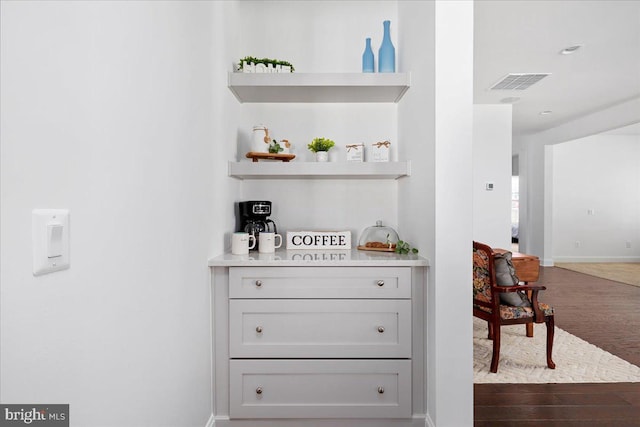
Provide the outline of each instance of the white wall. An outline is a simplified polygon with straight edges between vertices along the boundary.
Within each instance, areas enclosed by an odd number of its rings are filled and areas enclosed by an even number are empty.
[[[521,146],[519,156],[520,189],[519,196],[519,251],[538,256],[543,266],[553,266],[553,262],[550,251],[545,251],[546,219],[545,212],[547,212],[545,190],[546,171],[545,164],[545,149],[546,145],[531,135],[530,139],[521,138]]]
[[[199,2],[1,2],[1,226],[0,393],[3,403],[70,403],[72,426],[204,426],[211,412],[208,257],[222,249],[222,240],[215,238],[216,217],[212,199],[214,144],[212,88],[212,3]],[[71,217],[71,269],[39,277],[32,276],[31,210],[35,208],[69,208]]]
[[[434,202],[435,220],[435,252],[433,257],[435,268],[430,278],[433,289],[429,300],[428,315],[434,333],[429,337],[430,355],[434,367],[429,370],[429,411],[437,427],[472,426],[473,416],[472,309],[469,297],[472,273],[472,203],[473,67],[473,2],[435,2],[435,90],[435,198]],[[445,301],[460,304],[459,310],[453,310]]]
[[[511,206],[512,144],[511,140],[512,122],[512,105],[474,105],[473,128],[473,239],[488,244],[493,247],[510,249],[511,245]],[[489,192],[486,188],[486,183],[493,183],[495,188]]]
[[[242,193],[242,182],[228,176],[228,161],[235,158],[237,151],[235,142],[237,137],[237,123],[241,113],[241,106],[227,87],[228,83],[228,72],[232,69],[232,65],[228,59],[234,57],[238,40],[236,34],[238,30],[239,15],[238,4],[234,1],[215,1],[209,2],[213,8],[213,46],[207,57],[212,61],[211,83],[212,87],[210,93],[213,100],[213,113],[211,117],[212,125],[215,133],[210,143],[214,150],[212,171],[214,178],[210,183],[211,189],[208,200],[212,206],[214,226],[211,236],[215,249],[211,256],[219,255],[226,249],[231,250],[230,236],[235,229],[236,223],[234,206],[237,201],[244,199]]]
[[[403,143],[401,155],[412,160],[412,177],[399,183],[399,212],[401,231],[408,231],[430,262],[427,291],[427,420],[429,426],[456,427],[473,425],[472,321],[469,294],[469,279],[471,273],[472,207],[472,156],[473,2],[410,2],[400,1],[399,5],[401,32],[401,64],[412,71],[412,85],[399,106],[399,132]],[[442,301],[464,302],[455,311]]]
[[[604,134],[589,137],[553,146],[553,262],[575,262],[640,261],[640,135],[608,135]]]
[[[426,318],[423,326],[426,331],[426,343],[423,349],[413,348],[414,353],[420,351],[426,354],[426,363],[423,368],[427,373],[427,402],[422,404],[423,408],[414,405],[414,411],[424,411],[427,417],[427,426],[435,426],[437,401],[438,396],[445,396],[445,392],[436,392],[435,373],[438,367],[435,350],[431,343],[435,340],[436,323],[431,321],[431,297],[435,292],[435,271],[437,267],[434,261],[435,247],[435,154],[435,54],[435,2],[400,2],[399,9],[401,29],[399,43],[403,48],[399,53],[398,60],[402,67],[412,71],[411,86],[399,104],[399,135],[402,140],[409,142],[402,147],[401,159],[412,159],[412,173],[410,179],[402,179],[399,183],[398,196],[400,231],[414,245],[420,248],[420,254],[429,259],[430,266],[427,278],[426,300],[427,300]],[[425,54],[414,54],[419,51]]]
[[[548,173],[545,163],[545,146],[557,144],[598,134],[640,122],[640,98],[637,97],[606,109],[589,114],[545,131],[530,135],[514,135],[514,153],[517,149],[519,162],[520,182],[520,251],[540,256],[542,265],[553,265],[551,243],[545,241],[545,237],[550,234],[544,228],[551,228],[551,209],[547,209],[545,205],[549,200],[545,193],[545,177]]]

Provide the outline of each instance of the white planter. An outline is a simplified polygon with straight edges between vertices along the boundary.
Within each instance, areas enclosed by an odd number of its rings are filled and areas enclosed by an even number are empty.
[[[328,162],[328,157],[329,159],[328,152],[326,151],[319,151],[315,153],[316,155],[316,161],[319,162]]]
[[[269,136],[269,129],[264,125],[257,125],[253,127],[251,152],[256,152],[263,153],[261,152],[267,153],[271,139]]]

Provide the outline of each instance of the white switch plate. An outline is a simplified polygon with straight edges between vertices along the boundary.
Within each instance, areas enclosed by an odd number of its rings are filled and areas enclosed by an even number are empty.
[[[33,267],[33,274],[36,276],[70,268],[69,251],[69,211],[65,209],[34,209],[32,213]]]

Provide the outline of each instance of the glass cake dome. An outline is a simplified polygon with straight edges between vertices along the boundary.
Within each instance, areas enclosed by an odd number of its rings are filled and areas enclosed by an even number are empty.
[[[395,251],[396,245],[399,239],[397,232],[393,228],[383,225],[381,220],[377,220],[375,226],[368,227],[363,231],[359,240],[358,249],[361,250],[384,251],[391,252]]]

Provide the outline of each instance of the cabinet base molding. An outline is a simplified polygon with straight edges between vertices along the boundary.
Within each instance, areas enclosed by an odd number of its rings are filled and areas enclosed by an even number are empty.
[[[217,417],[212,425],[207,424],[207,427],[343,427],[347,426],[352,427],[423,427],[431,425],[426,423],[426,418],[423,416],[409,419],[310,419],[283,419],[261,420],[231,420],[227,418]]]

